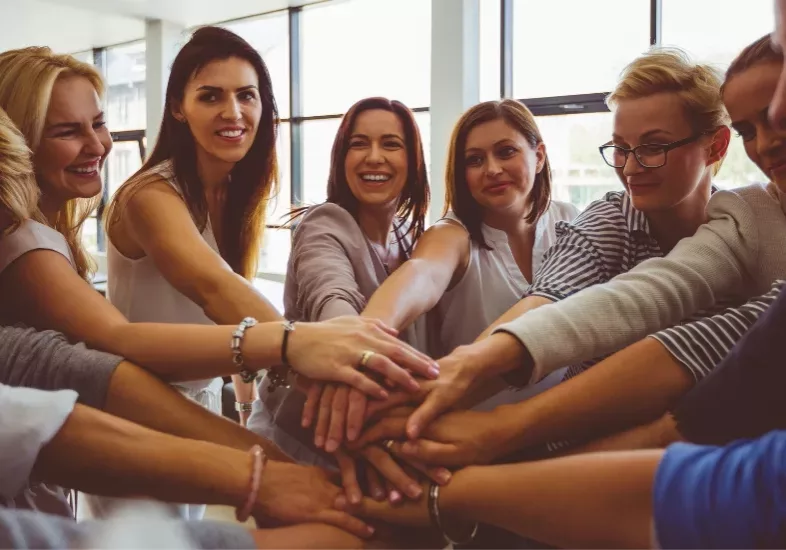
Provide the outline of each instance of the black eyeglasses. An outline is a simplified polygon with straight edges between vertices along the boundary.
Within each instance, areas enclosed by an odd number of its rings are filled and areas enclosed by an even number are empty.
[[[631,149],[627,149],[613,144],[606,144],[599,147],[599,150],[605,162],[610,166],[614,168],[623,168],[626,164],[629,154],[632,153],[641,166],[647,168],[657,168],[665,165],[667,161],[667,153],[671,150],[685,145],[694,142],[704,135],[704,133],[699,133],[687,138],[666,144],[642,144]]]

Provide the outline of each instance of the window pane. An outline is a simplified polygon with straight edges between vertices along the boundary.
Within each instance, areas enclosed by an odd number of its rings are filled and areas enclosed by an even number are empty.
[[[613,169],[605,164],[597,148],[610,139],[612,130],[612,113],[592,113],[537,117],[537,122],[546,145],[553,176],[552,197],[556,200],[570,202],[582,209],[593,201],[602,197],[606,192],[623,189],[622,185]]]
[[[732,60],[744,47],[772,30],[773,26],[773,6],[771,0],[751,0],[744,2],[737,0],[663,0],[662,41],[664,45],[674,45],[685,49],[698,60],[715,63],[725,69]]]
[[[290,230],[286,229],[266,229],[263,237],[263,241],[258,270],[259,272],[285,274],[291,249]]]
[[[611,91],[621,70],[637,56],[648,49],[650,26],[650,0],[513,0],[513,52],[514,72],[513,92],[518,99]]]
[[[344,113],[353,103],[366,97],[379,95],[399,100],[411,108],[428,106],[430,102],[431,2],[426,0],[349,0],[340,2],[331,2],[304,8],[302,14],[303,46],[302,51],[304,112],[306,116]]]
[[[289,53],[289,23],[287,11],[282,11],[267,16],[228,23],[225,27],[243,38],[259,52],[267,66],[272,81],[274,94],[281,118],[288,118],[290,114],[289,98],[290,88]]]
[[[92,50],[88,50],[70,54],[79,61],[92,65],[94,64],[94,55]]]
[[[330,157],[332,145],[341,120],[337,118],[331,119],[305,121],[302,126],[302,142],[304,163],[303,170],[303,192],[302,203],[307,206],[324,202],[327,195],[327,181],[330,169]]]
[[[731,189],[748,185],[752,183],[767,183],[769,180],[748,157],[745,152],[742,139],[737,136],[732,135],[731,143],[721,169],[714,179],[715,185],[723,189]]]
[[[280,180],[278,194],[272,197],[268,206],[267,221],[267,225],[278,225],[284,223],[291,208],[291,186],[290,153],[291,149],[290,138],[290,128],[289,123],[283,123],[280,125],[277,145],[277,154]]]
[[[415,119],[420,131],[424,152],[424,157],[429,177],[430,179],[431,171],[431,140],[430,117],[430,112],[419,112],[415,114]]]
[[[109,48],[106,55],[107,65],[106,71],[107,91],[107,123],[112,131],[140,129],[146,129],[146,102],[145,83],[146,75],[145,42],[137,42],[132,44]]]
[[[501,51],[500,47],[501,37],[501,2],[497,0],[480,2],[479,57],[479,79],[479,101],[485,101],[499,99],[501,90],[500,86],[501,74]]]
[[[107,160],[106,166],[107,170],[106,177],[106,184],[108,187],[109,197],[111,198],[120,186],[141,167],[142,163],[138,142],[134,141],[124,141],[122,142],[115,142]]]
[[[82,229],[82,237],[81,239],[88,252],[92,253],[96,253],[98,249],[97,246],[97,234],[98,224],[95,213],[85,220]]]

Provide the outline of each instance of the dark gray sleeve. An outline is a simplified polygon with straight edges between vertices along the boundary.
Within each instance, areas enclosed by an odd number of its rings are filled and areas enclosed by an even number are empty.
[[[68,548],[79,541],[89,539],[98,525],[96,521],[86,521],[78,523],[70,519],[23,510],[5,509],[0,508],[0,548],[19,549],[53,549]],[[241,525],[210,521],[180,522],[172,521],[178,524],[178,528],[183,528],[191,539],[195,549],[248,549],[256,546],[250,532]]]
[[[88,349],[83,344],[71,345],[62,334],[52,331],[44,331],[38,332],[30,328],[0,327],[0,383],[12,386],[19,386],[45,390],[55,390],[70,389],[79,393],[79,403],[99,409],[103,409],[110,380],[122,358],[110,354]]]

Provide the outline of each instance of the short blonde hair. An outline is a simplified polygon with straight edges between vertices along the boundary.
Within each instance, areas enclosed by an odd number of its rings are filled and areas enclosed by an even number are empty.
[[[39,193],[34,174],[31,157],[31,151],[27,146],[24,138],[4,111],[0,108],[0,207],[5,208],[11,216],[12,225],[2,232],[6,234],[13,231],[23,222],[33,216],[38,210],[38,204]]]
[[[52,92],[57,78],[74,76],[87,78],[101,97],[104,92],[104,84],[100,75],[95,68],[68,55],[55,54],[48,47],[30,47],[0,53],[0,105],[24,136],[28,146],[35,154],[41,142]],[[101,197],[97,196],[87,199],[73,199],[68,201],[57,215],[54,226],[65,238],[74,257],[78,273],[88,280],[94,268],[93,262],[81,242],[81,229],[86,220],[99,204]]]
[[[625,68],[615,89],[606,99],[608,105],[612,108],[621,100],[636,99],[666,92],[676,93],[682,101],[691,124],[696,132],[710,132],[730,124],[730,119],[721,98],[722,72],[716,67],[706,64],[695,63],[686,52],[677,48],[656,47],[636,59]],[[713,166],[713,176],[719,172],[723,158]]]

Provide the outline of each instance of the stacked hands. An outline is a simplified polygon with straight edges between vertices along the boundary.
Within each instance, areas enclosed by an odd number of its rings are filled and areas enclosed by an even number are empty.
[[[304,477],[301,466],[289,465],[293,470],[290,485],[280,482],[282,493],[265,496],[277,503],[275,511],[264,506],[264,515],[289,523],[293,521],[320,521],[340,527],[360,536],[371,536],[373,529],[351,514],[384,520],[402,521],[415,525],[428,525],[429,516],[424,495],[431,482],[444,485],[450,481],[453,469],[474,464],[487,464],[506,452],[496,434],[494,413],[453,410],[483,382],[478,359],[469,347],[462,347],[436,362],[399,340],[394,330],[378,321],[354,317],[336,319],[312,325],[333,326],[335,334],[303,335],[298,345],[295,340],[299,333],[293,333],[291,361],[298,376],[297,388],[308,395],[302,416],[302,426],[314,428],[314,444],[336,458],[344,491],[330,482],[330,475],[319,468],[308,467],[309,475]],[[284,506],[281,500],[292,501]]]

